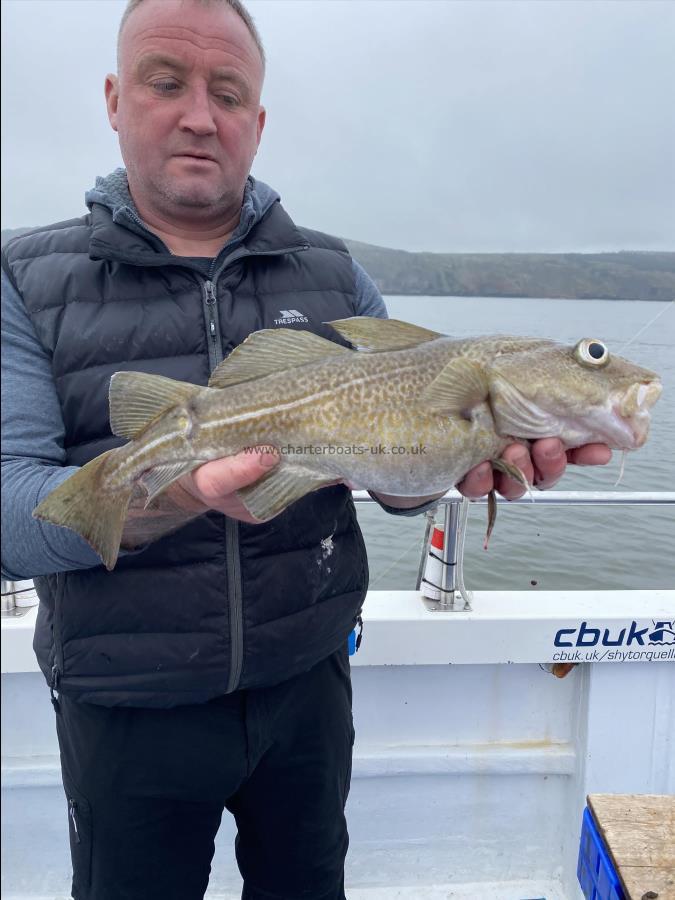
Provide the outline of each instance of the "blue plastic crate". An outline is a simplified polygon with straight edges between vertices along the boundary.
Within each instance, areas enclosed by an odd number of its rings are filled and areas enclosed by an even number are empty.
[[[355,654],[356,650],[356,630],[352,631],[348,637],[348,652],[350,656]]]
[[[598,831],[589,808],[585,808],[583,816],[577,871],[577,876],[586,900],[627,900],[618,875],[608,851],[601,836]]]

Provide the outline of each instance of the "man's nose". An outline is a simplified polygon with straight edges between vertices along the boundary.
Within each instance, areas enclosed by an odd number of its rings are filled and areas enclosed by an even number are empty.
[[[213,117],[208,89],[200,86],[190,91],[186,98],[186,105],[179,123],[180,128],[201,136],[205,136],[217,132],[217,127]]]

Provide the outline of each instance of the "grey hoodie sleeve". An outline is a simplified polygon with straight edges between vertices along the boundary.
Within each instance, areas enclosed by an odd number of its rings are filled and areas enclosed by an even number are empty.
[[[19,295],[3,270],[2,275],[2,451],[1,474],[2,482],[1,513],[2,533],[1,548],[3,577],[13,580],[29,579],[39,575],[100,565],[100,559],[84,540],[68,529],[57,527],[32,518],[32,510],[55,488],[78,468],[65,465],[64,428],[60,405],[52,375],[51,360],[39,341]]]
[[[384,318],[389,318],[384,301],[379,290],[372,279],[358,262],[352,258],[355,280],[357,315]]]

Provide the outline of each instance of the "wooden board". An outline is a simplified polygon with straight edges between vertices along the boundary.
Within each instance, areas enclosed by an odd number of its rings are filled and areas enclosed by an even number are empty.
[[[630,795],[594,794],[588,796],[588,804],[600,832],[611,855],[628,897],[633,900],[662,900],[675,900],[675,797],[663,795]]]

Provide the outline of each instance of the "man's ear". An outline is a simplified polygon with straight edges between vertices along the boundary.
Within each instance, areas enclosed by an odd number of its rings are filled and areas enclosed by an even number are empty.
[[[117,114],[119,95],[119,81],[117,76],[113,74],[109,74],[106,76],[104,89],[108,116],[110,124],[114,131],[118,131],[117,124]]]
[[[259,146],[266,119],[266,111],[264,107],[260,105],[259,109],[257,127],[257,145]]]

